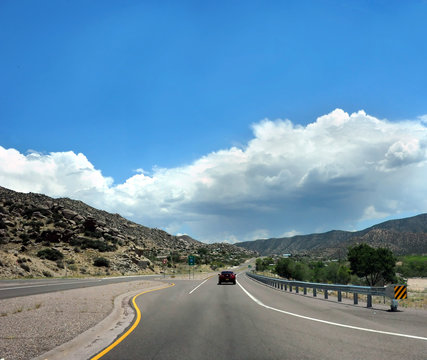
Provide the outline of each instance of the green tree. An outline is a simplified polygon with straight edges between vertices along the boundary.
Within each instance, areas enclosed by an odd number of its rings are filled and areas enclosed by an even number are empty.
[[[341,265],[340,265],[337,272],[336,279],[336,283],[339,284],[348,284],[351,278],[351,275],[350,270],[347,266]]]
[[[259,257],[256,261],[256,271],[265,271],[265,270],[270,268],[270,264],[273,264],[274,262],[274,261],[271,257],[267,257],[262,259],[260,258]]]
[[[308,280],[309,274],[309,270],[308,265],[302,262],[296,262],[294,266],[293,271],[291,275],[292,278],[298,281],[304,281]]]
[[[391,282],[396,280],[395,267],[396,259],[390,249],[382,248],[373,248],[365,243],[350,247],[348,253],[348,259],[350,263],[350,268],[352,273],[364,278],[369,286],[373,286],[380,283]]]
[[[286,278],[288,278],[292,277],[293,269],[294,265],[292,260],[287,258],[281,258],[276,265],[275,270],[276,273],[280,276]]]
[[[325,264],[321,261],[316,261],[314,262],[310,262],[309,265],[310,270],[311,274],[310,281],[320,283],[326,282],[326,275]]]

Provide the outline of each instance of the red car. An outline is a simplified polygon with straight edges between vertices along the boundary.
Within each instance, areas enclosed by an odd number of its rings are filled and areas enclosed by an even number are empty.
[[[230,282],[234,284],[236,284],[236,274],[232,271],[222,271],[221,274],[218,274],[218,285],[222,284],[224,282]]]

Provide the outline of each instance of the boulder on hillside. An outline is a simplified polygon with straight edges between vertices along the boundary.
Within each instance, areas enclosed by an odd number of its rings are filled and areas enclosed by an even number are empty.
[[[40,219],[44,219],[47,217],[45,216],[40,212],[38,211],[36,211],[32,213],[32,217],[34,217]]]
[[[68,209],[63,209],[62,211],[62,215],[67,219],[71,220],[72,219],[78,215],[75,211]]]

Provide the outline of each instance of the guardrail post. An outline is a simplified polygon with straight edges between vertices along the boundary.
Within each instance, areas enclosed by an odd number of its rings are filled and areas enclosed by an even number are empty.
[[[391,311],[393,312],[397,311],[398,305],[398,300],[394,299],[392,299],[391,302]]]
[[[357,305],[358,303],[358,294],[356,293],[353,294],[354,300],[354,304]]]
[[[299,288],[300,287],[296,286],[296,293],[299,293]]]
[[[283,283],[281,283],[281,289],[283,292]]]
[[[317,295],[317,289],[315,288],[313,288],[313,297],[316,297]]]
[[[368,294],[367,297],[367,307],[370,308],[372,307],[372,295]]]
[[[292,292],[292,285],[290,285],[289,288],[290,288],[290,292]]]
[[[307,289],[308,288],[304,287],[304,295],[307,295]]]
[[[285,291],[287,291],[287,284],[285,284]]]
[[[342,295],[341,290],[338,290],[338,302],[341,302],[342,300]]]
[[[327,299],[328,299],[328,290],[326,289],[324,289],[324,298]]]

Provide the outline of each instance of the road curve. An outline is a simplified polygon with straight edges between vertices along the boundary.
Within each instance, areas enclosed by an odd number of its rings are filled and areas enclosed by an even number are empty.
[[[176,286],[140,296],[135,301],[142,314],[141,322],[125,339],[100,358],[104,360],[121,359],[198,359],[323,359],[424,359],[427,352],[427,313],[420,311],[408,311],[393,313],[377,309],[370,309],[277,291],[255,282],[244,275],[238,275],[239,285],[216,285],[216,277],[204,282],[191,282],[177,281]]]

